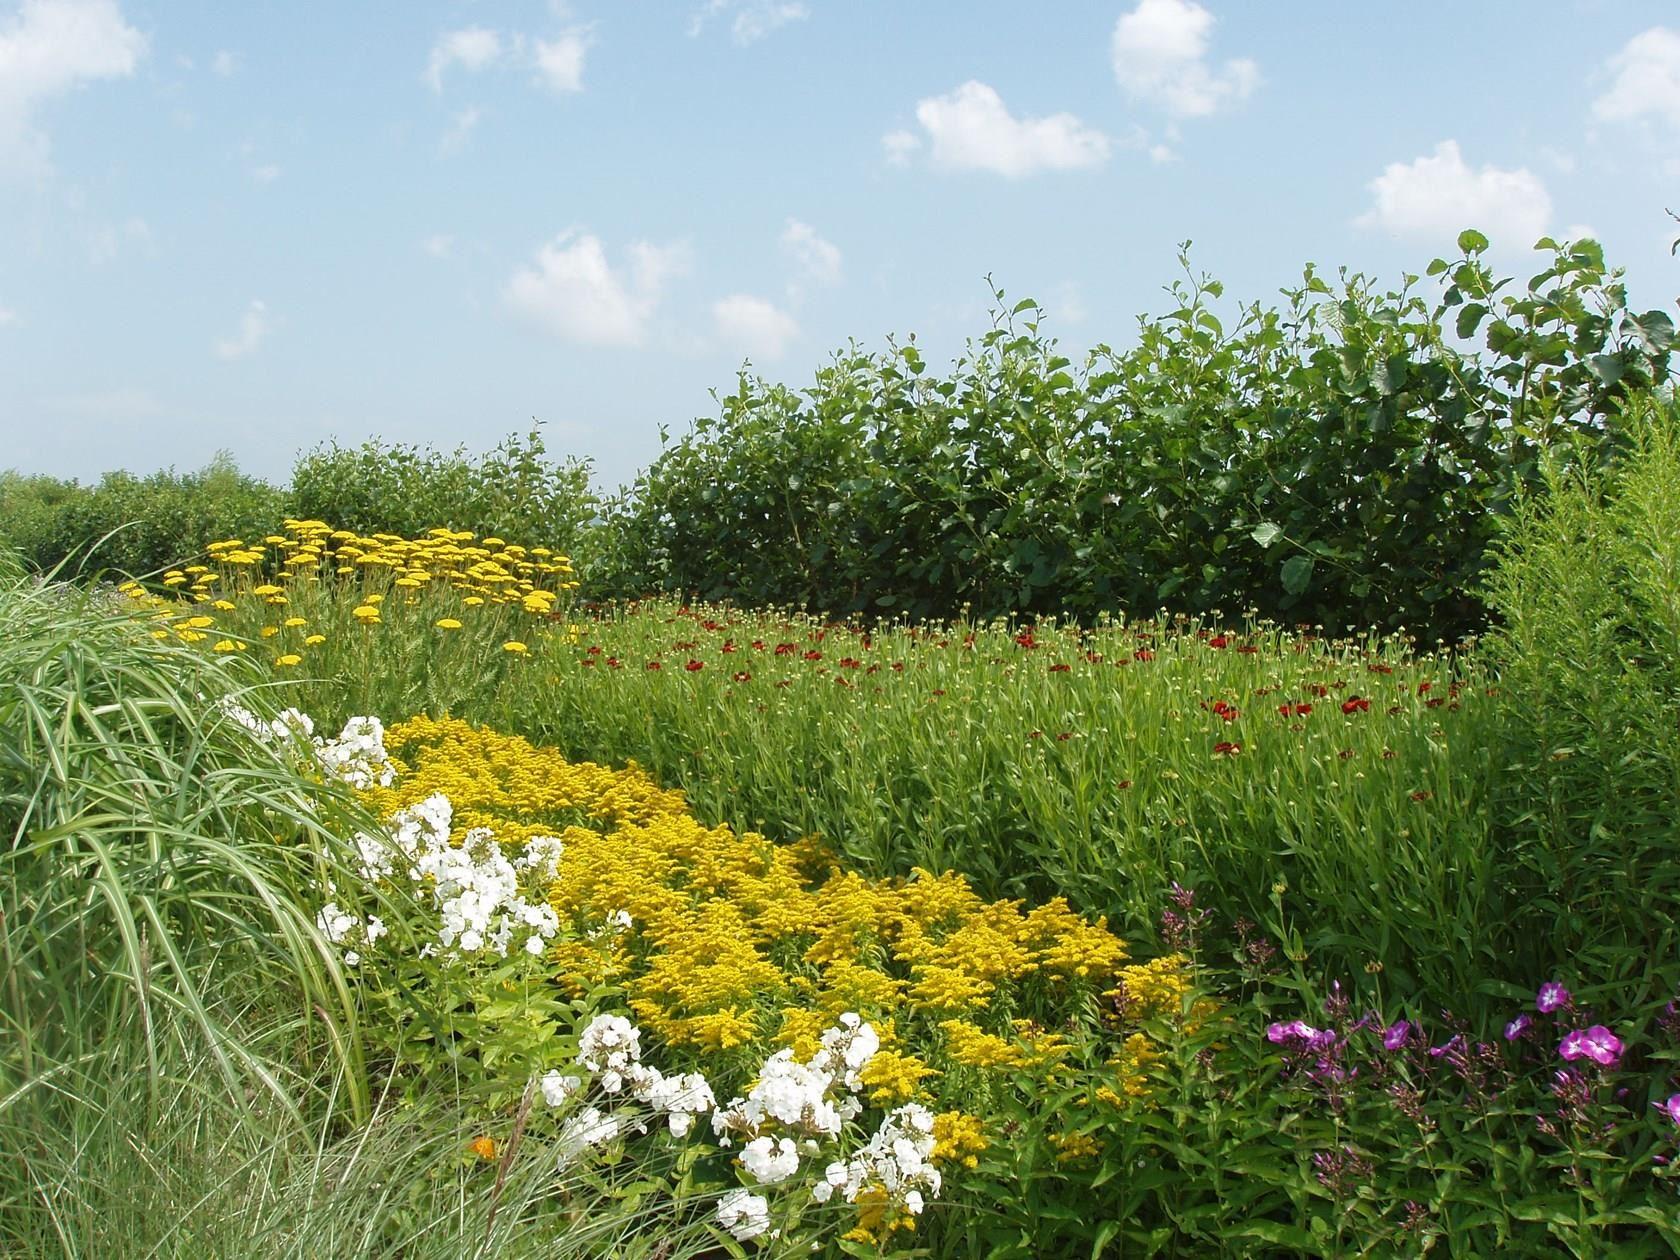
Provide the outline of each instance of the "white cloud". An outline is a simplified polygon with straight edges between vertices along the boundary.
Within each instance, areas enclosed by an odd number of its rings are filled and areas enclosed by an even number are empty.
[[[443,72],[452,67],[458,65],[469,71],[479,71],[487,68],[501,57],[503,49],[501,37],[493,30],[480,27],[472,27],[449,32],[439,37],[431,52],[425,77],[434,92],[441,91]]]
[[[441,233],[429,235],[422,243],[422,248],[429,256],[439,259],[448,259],[453,255],[454,239],[452,235]]]
[[[1178,117],[1208,116],[1223,106],[1246,98],[1261,82],[1257,64],[1249,58],[1231,59],[1216,70],[1207,61],[1208,38],[1216,19],[1194,0],[1141,0],[1137,7],[1119,18],[1112,36],[1111,57],[1116,80],[1133,98],[1142,100]]]
[[[1635,36],[1608,61],[1608,69],[1616,75],[1608,90],[1593,102],[1593,114],[1606,121],[1649,121],[1680,130],[1680,32],[1657,25]]]
[[[235,53],[226,49],[217,51],[211,63],[211,70],[216,76],[224,78],[230,77],[236,73],[239,67],[239,56]]]
[[[1550,197],[1542,181],[1527,168],[1503,169],[1489,165],[1474,169],[1466,164],[1456,141],[1448,139],[1437,145],[1433,153],[1409,163],[1391,163],[1368,185],[1375,199],[1372,208],[1356,220],[1356,225],[1435,242],[1451,242],[1463,228],[1477,228],[1498,245],[1525,250],[1546,231],[1553,210]]]
[[[132,217],[120,224],[102,226],[89,234],[88,243],[88,257],[91,264],[97,266],[111,262],[132,247],[149,249],[152,243],[152,236],[149,226],[143,219]]]
[[[47,169],[48,140],[35,126],[35,113],[45,102],[89,81],[130,76],[147,49],[146,37],[126,23],[115,0],[26,0],[0,28],[0,167],[11,166],[35,175]]]
[[[265,303],[255,299],[250,302],[241,318],[238,329],[232,336],[216,341],[213,348],[216,356],[224,361],[231,361],[248,356],[255,351],[267,335],[271,326]]]
[[[634,346],[642,343],[648,322],[656,310],[669,280],[687,269],[686,247],[636,242],[628,247],[628,277],[611,268],[600,240],[592,234],[567,231],[539,249],[531,265],[516,272],[504,289],[504,299],[510,308],[564,340],[606,346]]]
[[[902,166],[908,165],[913,155],[920,147],[921,141],[912,131],[900,129],[885,134],[882,138],[882,146],[888,161],[893,165]]]
[[[271,163],[256,165],[250,170],[250,176],[253,181],[259,184],[270,184],[279,178],[282,172],[278,165]]]
[[[484,116],[484,111],[474,104],[463,109],[455,115],[439,141],[439,152],[446,156],[454,155],[464,148],[472,133]]]
[[[19,317],[17,313],[14,309],[4,306],[0,306],[0,328],[12,326],[16,325],[19,321]]]
[[[809,7],[798,0],[707,0],[690,20],[689,34],[696,37],[711,19],[728,13],[733,15],[730,24],[731,38],[738,46],[745,46],[755,42],[780,27],[809,17]]]
[[[789,218],[779,239],[781,249],[794,265],[797,279],[820,286],[827,286],[837,284],[841,278],[842,260],[841,250],[822,237],[808,224],[793,218]]]
[[[552,90],[558,92],[581,92],[583,87],[582,80],[586,53],[590,42],[586,32],[582,30],[564,32],[554,41],[538,40],[535,46],[535,62],[541,80]]]
[[[746,294],[733,294],[719,300],[711,306],[715,325],[720,337],[732,347],[765,360],[775,360],[783,355],[789,343],[800,334],[793,318],[766,299]]]
[[[953,170],[982,170],[1017,179],[1040,171],[1086,168],[1102,164],[1110,156],[1110,140],[1069,113],[1018,119],[1010,114],[996,90],[985,84],[971,79],[946,96],[923,99],[917,104],[916,117],[927,135],[934,165]],[[905,144],[906,133],[891,133],[882,139],[890,159],[908,156],[915,146]]]

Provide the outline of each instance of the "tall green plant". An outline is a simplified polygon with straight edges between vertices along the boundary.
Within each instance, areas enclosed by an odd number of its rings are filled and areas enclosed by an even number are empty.
[[[1517,836],[1513,878],[1528,894],[1521,906],[1532,932],[1543,933],[1564,951],[1579,950],[1597,971],[1637,979],[1680,950],[1680,833],[1675,820],[1680,791],[1680,603],[1680,499],[1680,407],[1672,400],[1634,400],[1617,422],[1626,446],[1607,468],[1555,458],[1542,467],[1547,493],[1522,499],[1501,542],[1487,590],[1501,621],[1489,644],[1500,666],[1508,761],[1505,825]]]

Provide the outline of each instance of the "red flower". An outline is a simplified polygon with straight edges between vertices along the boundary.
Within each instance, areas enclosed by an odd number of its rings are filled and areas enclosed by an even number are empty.
[[[1037,646],[1033,631],[1030,627],[1016,635],[1014,641],[1020,646],[1027,649],[1031,649]]]
[[[1372,662],[1367,665],[1368,672],[1386,675],[1390,675],[1394,672],[1393,667],[1379,662]]]
[[[1235,649],[1241,654],[1246,654],[1250,655],[1257,654],[1259,650],[1255,645],[1244,645]]]
[[[1235,707],[1222,700],[1215,700],[1211,706],[1211,711],[1226,722],[1234,721],[1239,715],[1239,710]]]
[[[1063,742],[1071,740],[1072,736],[1072,732],[1061,732],[1057,734],[1056,739]]]
[[[1224,741],[1215,743],[1213,751],[1215,755],[1236,756],[1242,751],[1240,742]]]
[[[1042,738],[1043,732],[1039,730],[1034,730],[1029,732],[1027,737],[1029,740]]]
[[[1311,703],[1281,704],[1277,710],[1280,715],[1285,717],[1296,716],[1304,716],[1312,712],[1313,707]]]
[[[606,662],[609,667],[615,669],[622,668],[622,663],[617,657],[607,657]]]
[[[1223,649],[1227,647],[1229,641],[1227,635],[1222,634],[1211,637],[1208,641],[1208,647],[1215,649]]]
[[[1312,684],[1307,687],[1310,693],[1319,698],[1326,698],[1329,694],[1329,688],[1321,684]]]
[[[597,662],[592,658],[586,657],[580,660],[580,664],[585,667],[593,667]]]
[[[843,657],[839,663],[842,668],[851,669],[855,669],[861,667],[862,663],[860,660],[850,657]]]
[[[1070,665],[1063,663],[1052,664],[1049,668],[1049,672],[1053,673],[1066,672],[1070,671]]]
[[[903,661],[896,661],[898,662],[893,662],[891,667],[894,672],[903,672],[905,667]]]
[[[1118,782],[1117,786],[1119,790],[1129,790],[1133,785],[1133,781],[1129,779],[1123,779]]]
[[[685,669],[690,672],[696,672],[704,669],[704,663],[696,659],[689,659],[685,665]]]
[[[807,661],[816,661],[822,659],[822,653],[816,649],[812,649],[803,653],[803,659]]]
[[[732,676],[733,681],[740,683],[744,683],[750,681],[752,676],[750,672],[742,671],[737,671]]]
[[[790,655],[797,651],[797,645],[790,642],[777,643],[773,653],[778,656]]]
[[[1343,702],[1341,708],[1344,715],[1350,715],[1356,712],[1368,712],[1370,708],[1370,700],[1355,696]]]
[[[737,650],[736,646],[732,640],[725,640],[720,649],[722,653],[733,653]]]
[[[662,665],[660,661],[656,660],[649,660],[646,665],[646,670],[655,671],[662,669]]]
[[[1150,661],[1154,659],[1154,653],[1149,648],[1140,648],[1133,653],[1134,659],[1140,662]]]
[[[1410,799],[1414,802],[1423,802],[1431,799],[1433,795],[1432,791],[1426,790],[1417,790],[1410,793]]]
[[[602,648],[598,645],[591,645],[586,650],[588,654],[592,656],[599,655],[602,653]]]
[[[765,642],[760,639],[756,639],[751,642],[752,649],[756,651],[761,651],[765,649]]]

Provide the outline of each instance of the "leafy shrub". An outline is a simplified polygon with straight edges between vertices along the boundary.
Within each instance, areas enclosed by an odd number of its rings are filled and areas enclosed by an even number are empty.
[[[151,574],[196,555],[219,537],[263,535],[277,527],[284,515],[283,492],[241,472],[224,452],[196,473],[159,472],[142,478],[125,472],[108,473],[93,487],[43,476],[26,477],[13,472],[0,473],[0,539],[16,547],[31,566],[46,572],[67,561],[61,576],[69,577],[109,569],[135,576]]]
[[[1285,622],[1400,627],[1450,639],[1480,625],[1484,613],[1472,593],[1496,516],[1516,488],[1535,481],[1538,454],[1567,432],[1597,433],[1617,399],[1666,378],[1673,327],[1662,311],[1635,316],[1596,242],[1538,244],[1552,261],[1517,297],[1484,264],[1485,237],[1465,232],[1460,260],[1431,264],[1446,289],[1433,309],[1411,286],[1380,295],[1364,276],[1343,274],[1334,288],[1309,267],[1281,310],[1247,305],[1229,332],[1212,308],[1222,286],[1195,275],[1170,289],[1177,309],[1140,323],[1139,345],[1124,352],[1098,345],[1077,368],[1042,332],[1031,300],[1005,310],[944,376],[930,375],[914,342],[871,355],[850,347],[803,392],[742,375],[720,414],[671,444],[610,509],[599,587],[609,593],[677,592],[750,603],[786,602],[838,612],[906,611],[915,616],[1031,612],[1148,614],[1164,604],[1194,612],[1253,607]],[[1441,327],[1449,316],[1464,339],[1485,329],[1487,356],[1456,350]]]
[[[1488,645],[1499,669],[1508,773],[1503,776],[1502,825],[1512,832],[1513,917],[1562,953],[1591,958],[1596,973],[1649,984],[1645,961],[1680,954],[1680,834],[1675,827],[1680,796],[1680,604],[1680,498],[1680,405],[1648,397],[1632,404],[1617,426],[1623,441],[1618,457],[1604,468],[1556,458],[1542,468],[1546,493],[1524,496],[1500,541],[1487,592],[1501,620]]]
[[[384,532],[413,537],[441,524],[518,543],[553,546],[575,557],[587,546],[588,526],[598,512],[587,460],[550,461],[538,426],[523,437],[511,435],[490,451],[475,458],[462,447],[448,454],[428,447],[370,441],[353,449],[332,444],[301,455],[292,470],[291,503],[293,515],[330,521],[342,528],[368,534]]]

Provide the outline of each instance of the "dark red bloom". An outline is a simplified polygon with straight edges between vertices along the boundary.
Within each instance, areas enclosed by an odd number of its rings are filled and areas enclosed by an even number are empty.
[[[1054,673],[1065,672],[1069,672],[1071,667],[1067,664],[1063,663],[1052,664],[1049,668],[1049,672]]]
[[[1295,704],[1285,704],[1278,707],[1278,713],[1283,717],[1302,716],[1312,713],[1313,705],[1309,703],[1297,703]]]
[[[602,648],[598,645],[590,645],[586,650],[588,655],[594,656],[602,654]]]
[[[1227,647],[1229,642],[1228,637],[1223,634],[1211,637],[1208,641],[1208,647],[1215,649],[1223,649]]]
[[[1321,684],[1310,684],[1307,689],[1314,695],[1319,698],[1326,698],[1329,694],[1329,688]]]
[[[617,669],[622,667],[621,661],[615,657],[607,657],[606,662],[609,668]]]
[[[803,659],[807,661],[816,661],[822,659],[822,653],[816,649],[812,649],[803,653]]]
[[[839,663],[842,668],[853,669],[861,667],[862,663],[860,660],[850,657],[843,657]]]
[[[1241,751],[1241,743],[1232,741],[1220,741],[1215,744],[1213,750],[1215,755],[1232,756],[1238,755]]]
[[[1133,781],[1129,779],[1123,779],[1118,782],[1117,787],[1120,790],[1129,790],[1133,785]]]
[[[1154,655],[1153,651],[1147,648],[1140,648],[1133,653],[1134,659],[1141,662],[1150,661],[1154,659]]]
[[[761,651],[765,649],[765,642],[760,639],[756,639],[751,642],[751,648],[756,651]]]
[[[1043,732],[1039,730],[1034,730],[1029,732],[1027,738],[1030,739],[1037,739],[1042,738]]]
[[[690,672],[696,672],[704,669],[704,663],[696,659],[689,659],[685,665],[685,669]]]
[[[733,682],[742,683],[750,681],[752,676],[750,672],[742,671],[737,671],[732,676]]]
[[[1064,742],[1072,739],[1072,732],[1061,732],[1057,734],[1056,739]]]
[[[660,661],[656,660],[651,660],[646,663],[646,668],[651,671],[656,671],[662,669],[662,665]]]
[[[1350,715],[1356,712],[1369,712],[1370,707],[1370,700],[1355,696],[1343,702],[1340,708],[1345,715]]]
[[[797,645],[790,642],[777,643],[773,653],[778,656],[790,655],[797,651]]]

